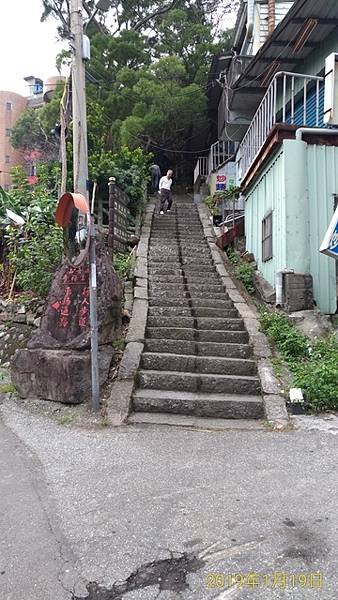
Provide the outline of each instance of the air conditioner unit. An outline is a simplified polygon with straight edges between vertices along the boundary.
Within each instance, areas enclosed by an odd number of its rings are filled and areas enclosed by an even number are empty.
[[[325,82],[324,105],[324,123],[331,125],[338,125],[338,53],[333,53],[327,57],[325,63]]]

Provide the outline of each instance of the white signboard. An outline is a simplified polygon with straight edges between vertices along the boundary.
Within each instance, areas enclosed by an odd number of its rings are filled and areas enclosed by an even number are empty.
[[[338,205],[324,239],[320,248],[320,252],[321,252],[338,260]]]

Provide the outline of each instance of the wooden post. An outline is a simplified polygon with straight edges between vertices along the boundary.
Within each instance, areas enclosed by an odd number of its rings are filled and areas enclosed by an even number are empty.
[[[116,181],[114,177],[109,177],[109,204],[108,221],[109,225],[108,236],[108,252],[111,259],[113,259],[114,249],[114,244],[115,212],[115,206],[114,208],[116,191],[115,183]]]
[[[99,195],[98,198],[98,225],[99,229],[101,229],[103,225],[103,199],[101,195]]]

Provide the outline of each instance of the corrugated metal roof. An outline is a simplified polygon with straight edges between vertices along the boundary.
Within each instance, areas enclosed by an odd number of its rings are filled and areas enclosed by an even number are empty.
[[[270,62],[278,60],[280,70],[296,71],[296,65],[301,63],[314,49],[313,43],[323,41],[338,25],[338,0],[296,0],[288,13],[252,60],[243,74],[236,83],[236,87],[246,86],[251,87],[260,86],[260,80]],[[309,18],[314,18],[320,21],[308,39],[309,45],[305,45],[299,52],[295,53],[293,47],[293,43],[300,31],[303,24]]]

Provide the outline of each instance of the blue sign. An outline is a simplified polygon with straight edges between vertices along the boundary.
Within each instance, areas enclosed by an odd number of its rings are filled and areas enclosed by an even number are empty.
[[[216,191],[225,191],[226,189],[226,183],[216,183]]]
[[[319,251],[338,260],[338,206],[325,236],[322,244]]]

